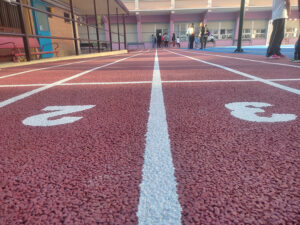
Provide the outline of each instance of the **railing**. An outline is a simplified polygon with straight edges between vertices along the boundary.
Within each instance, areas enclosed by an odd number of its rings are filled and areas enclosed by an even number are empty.
[[[27,62],[31,60],[30,49],[28,38],[44,38],[66,40],[73,40],[75,48],[76,55],[80,55],[79,54],[80,43],[88,42],[88,52],[92,53],[91,43],[96,43],[98,53],[102,50],[113,50],[113,44],[112,37],[117,35],[118,45],[118,49],[121,49],[121,37],[123,37],[123,45],[126,50],[126,36],[125,15],[122,15],[123,29],[123,34],[124,35],[120,34],[119,25],[119,16],[116,8],[116,14],[108,14],[108,29],[99,28],[97,23],[94,25],[89,24],[87,20],[85,22],[81,19],[75,19],[77,15],[75,15],[72,4],[72,0],[70,0],[70,8],[71,18],[63,16],[33,7],[27,4],[22,3],[21,0],[17,0],[16,2],[12,3],[17,7],[18,11],[18,15],[21,26],[21,33],[6,32],[6,30],[0,31],[0,35],[5,36],[13,36],[22,37],[24,42],[24,48],[26,55]],[[33,34],[28,34],[25,28],[24,13],[24,9],[35,11],[45,14],[52,17],[56,17],[64,20],[68,20],[72,23],[73,31],[73,37],[57,36],[45,36]],[[86,26],[87,30],[87,38],[83,38],[77,37],[76,24]],[[118,32],[112,32],[110,22],[110,16],[117,16]],[[99,40],[99,31],[101,30],[108,34],[109,40]],[[90,39],[89,30],[91,28],[95,28],[97,35],[97,39]],[[109,47],[103,48],[103,43],[107,43],[104,45]],[[97,18],[97,14],[95,9],[95,18]],[[81,18],[84,16],[80,16],[77,18]],[[1,4],[3,0],[0,0]],[[66,9],[63,10],[66,11]]]

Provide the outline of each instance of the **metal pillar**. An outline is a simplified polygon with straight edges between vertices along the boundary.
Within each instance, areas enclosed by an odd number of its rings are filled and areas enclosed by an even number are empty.
[[[70,8],[72,20],[73,34],[75,40],[74,41],[75,45],[75,49],[76,55],[79,55],[79,50],[77,36],[76,29],[75,18],[73,4],[73,0],[71,0],[69,1],[70,5]]]
[[[94,12],[95,20],[96,30],[97,42],[98,52],[100,52],[100,46],[99,33],[98,22],[97,15],[96,4],[96,0],[94,0]]]
[[[110,15],[109,4],[109,0],[107,0],[107,4],[108,16],[109,30],[110,44],[110,49],[112,52],[112,37],[111,30]]]
[[[239,29],[238,41],[237,48],[234,52],[243,52],[243,49],[241,48],[242,40],[243,23],[244,17],[245,1],[246,0],[241,0],[240,14]]]
[[[121,49],[120,46],[120,39],[119,26],[118,12],[118,8],[116,8],[117,23],[118,39],[118,43],[119,51]]]
[[[126,36],[126,30],[125,19],[125,15],[123,15],[123,21],[124,35],[124,49],[127,49],[127,46],[126,41],[127,43]]]
[[[26,58],[27,61],[31,61],[31,58],[29,44],[28,35],[26,31],[24,20],[23,5],[23,4],[21,0],[17,0],[17,1],[19,4],[17,6],[19,18],[20,23],[21,27],[21,32],[24,34],[23,39],[24,48],[25,52]]]
[[[86,14],[86,19],[87,29],[88,41],[89,53],[91,53],[90,39],[89,30],[88,17]]]

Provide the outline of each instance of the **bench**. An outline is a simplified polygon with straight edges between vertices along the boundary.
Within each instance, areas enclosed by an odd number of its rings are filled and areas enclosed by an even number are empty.
[[[15,62],[19,61],[20,57],[24,57],[26,55],[24,51],[24,46],[23,39],[22,37],[4,36],[0,36],[0,49],[7,49],[10,51],[4,55],[0,55],[1,58],[6,57],[12,57],[13,61]],[[53,43],[51,44],[55,45],[55,49],[52,51],[43,51],[43,50],[46,45],[41,46],[36,38],[28,38],[29,44],[29,48],[35,48],[38,50],[34,52],[31,51],[30,54],[33,55],[40,56],[44,54],[50,54],[55,53],[57,57],[58,55],[58,50],[57,50],[59,46],[58,43]]]

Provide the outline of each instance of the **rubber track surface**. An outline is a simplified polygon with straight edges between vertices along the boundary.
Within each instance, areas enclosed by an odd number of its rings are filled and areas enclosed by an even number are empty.
[[[140,224],[137,215],[143,171],[144,159],[151,93],[155,51],[133,52],[127,55],[81,60],[34,65],[0,70],[0,98],[1,102],[41,86],[17,86],[5,87],[1,85],[50,84],[97,67],[103,67],[66,82],[25,98],[1,108],[0,129],[0,225],[23,224]],[[218,57],[214,55],[265,61],[263,56],[213,53],[170,49],[172,51],[158,50],[158,56],[171,150],[179,202],[182,209],[181,224],[220,224],[277,225],[281,224],[298,225],[300,220],[300,95],[262,83],[197,60],[220,65],[264,79],[286,79],[274,82],[300,90],[300,68]],[[46,113],[42,110],[49,106],[78,106],[93,105],[90,109],[65,115],[82,118],[76,122],[47,127],[23,125],[24,120],[36,115]],[[253,122],[235,117],[225,105],[246,102],[267,103],[273,106],[263,108],[264,112],[255,113],[257,117],[270,118],[274,113],[295,115],[295,119],[285,122]],[[4,77],[10,74],[52,66],[60,66],[12,76]],[[293,65],[286,59],[271,62]],[[49,118],[55,122],[63,116]],[[113,63],[126,57],[130,57],[125,60]]]

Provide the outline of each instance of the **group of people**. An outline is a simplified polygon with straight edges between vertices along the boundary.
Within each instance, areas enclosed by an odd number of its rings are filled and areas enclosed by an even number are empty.
[[[165,32],[163,36],[161,33],[158,33],[158,34],[156,37],[153,33],[152,36],[152,48],[156,48],[154,47],[160,48],[165,47],[169,47],[169,35],[166,33]],[[172,36],[172,40],[171,44],[175,47],[175,43],[180,49],[180,39],[178,36],[176,39],[175,34],[174,32]]]
[[[208,26],[202,22],[201,21],[200,26],[199,32],[200,33],[196,34],[194,24],[190,24],[187,30],[188,42],[188,47],[189,49],[193,49],[195,43],[195,48],[197,49],[200,42],[200,49],[205,49],[206,47],[207,42],[211,42],[215,43],[215,40],[213,36],[211,36],[209,29],[208,31]]]

